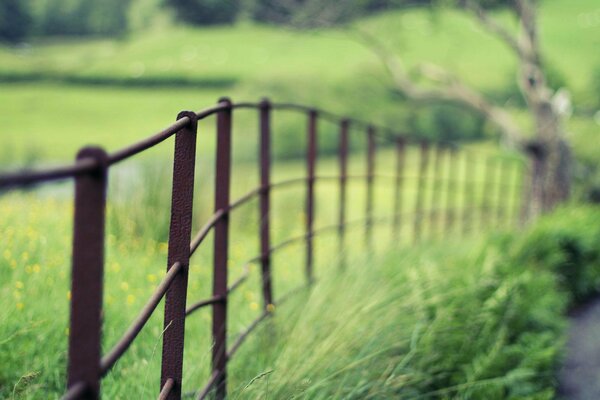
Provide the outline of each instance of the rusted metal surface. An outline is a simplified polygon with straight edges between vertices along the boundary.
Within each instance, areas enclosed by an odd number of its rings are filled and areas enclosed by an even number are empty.
[[[426,182],[426,177],[429,159],[429,143],[424,140],[420,142],[418,178],[415,202],[415,213],[413,233],[413,241],[416,243],[422,239],[422,225],[424,214],[424,201]]]
[[[262,190],[260,194],[259,225],[261,260],[261,267],[263,306],[266,310],[273,302],[271,276],[271,256],[269,251],[270,245],[270,174],[271,150],[270,102],[266,99],[261,102],[259,127],[260,135],[260,147],[259,155],[260,167],[260,182]]]
[[[395,156],[396,160],[394,182],[395,186],[394,195],[394,204],[393,208],[395,216],[393,219],[393,233],[394,241],[398,243],[401,236],[401,222],[400,215],[402,214],[403,206],[402,196],[403,192],[404,164],[405,164],[405,138],[398,138],[395,143]]]
[[[457,196],[462,196],[463,232],[473,223],[473,211],[468,211],[478,203],[474,193],[475,167],[469,167],[469,152],[459,168],[450,150],[445,183],[440,169],[441,143],[437,144],[433,168],[429,168],[430,141],[411,142],[390,129],[297,104],[277,104],[266,101],[234,104],[223,98],[217,105],[201,111],[180,113],[175,123],[150,137],[110,154],[96,148],[82,150],[74,164],[49,169],[0,175],[0,188],[5,189],[70,178],[75,181],[75,225],[74,229],[71,315],[69,345],[68,387],[64,399],[94,399],[100,397],[100,381],[128,349],[166,295],[160,399],[180,399],[184,341],[185,318],[200,308],[211,306],[213,314],[212,329],[213,340],[212,371],[209,381],[196,395],[202,399],[213,393],[218,400],[226,397],[227,363],[251,332],[271,314],[273,302],[279,304],[307,286],[303,285],[276,299],[273,295],[271,263],[273,253],[286,247],[304,242],[306,246],[306,277],[309,284],[314,281],[314,236],[338,232],[340,265],[345,265],[343,256],[348,228],[364,226],[367,247],[372,243],[373,225],[391,223],[394,240],[399,241],[403,221],[414,219],[414,240],[418,241],[423,237],[425,211],[431,218],[429,229],[433,232],[442,209],[458,211]],[[103,256],[106,184],[110,166],[130,158],[165,141],[174,135],[175,139],[172,204],[167,273],[146,304],[121,338],[104,357],[100,357]],[[274,110],[287,110],[307,114],[306,176],[271,183],[271,115]],[[233,109],[251,109],[259,112],[259,157],[260,185],[233,202],[229,200],[231,168],[232,113]],[[197,121],[212,115],[217,117],[217,137],[215,195],[215,212],[190,241],[191,228]],[[259,198],[260,226],[260,254],[243,264],[243,273],[228,286],[228,253],[229,217],[233,211],[255,198]],[[271,196],[274,190],[303,184],[306,189],[305,233],[272,246],[270,235]],[[251,264],[260,263],[264,310],[238,337],[227,351],[227,299],[230,294],[249,279]],[[523,195],[515,189],[521,170],[516,170],[515,182],[511,185],[499,169],[507,166],[486,162],[481,221],[507,219],[520,201],[511,206],[510,200]],[[214,230],[213,295],[209,298],[198,301],[186,308],[186,298],[189,258]],[[322,118],[339,124],[339,175],[316,175],[317,151],[317,124]],[[314,228],[316,181],[339,186],[339,213],[336,224]],[[406,147],[418,143],[420,150],[414,213],[404,213],[403,201]],[[348,175],[350,124],[367,135],[367,166],[365,174]],[[394,184],[392,215],[373,217],[375,178]],[[365,184],[366,196],[365,218],[349,219],[347,185],[350,180]],[[392,144],[395,154],[394,173],[375,173],[376,141],[383,146]],[[445,205],[441,207],[440,187],[448,184]],[[534,161],[533,172],[539,175],[541,166]]]
[[[374,126],[369,126],[367,130],[367,169],[366,173],[367,177],[366,187],[366,206],[365,213],[366,217],[365,234],[366,247],[369,251],[373,251],[373,231],[372,227],[373,209],[373,187],[375,168],[375,157],[376,149],[375,134],[376,132]]]
[[[84,175],[78,176],[75,182],[75,200],[72,260],[71,309],[70,315],[67,384],[68,389],[81,383],[85,384],[85,389],[79,399],[98,399],[100,395],[100,367],[101,349],[103,277],[106,197],[108,174],[108,157],[106,152],[101,148],[86,147],[77,154],[77,160],[92,159],[97,167]]]
[[[183,360],[185,329],[185,316],[190,250],[190,243],[192,219],[197,126],[196,114],[192,112],[183,112],[178,115],[178,120],[188,117],[189,122],[176,133],[175,142],[171,206],[171,219],[169,232],[168,253],[168,269],[172,268],[175,263],[181,263],[181,271],[175,276],[166,293],[164,317],[164,327],[161,370],[161,389],[170,378],[174,381],[173,386],[166,398],[172,400],[181,399]]]
[[[315,174],[317,151],[317,111],[311,110],[308,114],[307,143],[307,151],[306,155],[307,165],[307,180],[306,203],[306,276],[307,282],[312,283],[314,278],[313,271],[313,234],[314,215],[315,189]]]
[[[220,373],[215,385],[216,390],[215,395],[218,400],[224,399],[226,395],[226,373],[227,360],[226,356],[227,342],[227,295],[228,273],[229,223],[229,215],[225,214],[215,225],[214,230],[213,279],[213,296],[221,296],[224,300],[213,305],[212,337],[213,335],[212,364],[213,371]],[[231,135],[232,117],[231,108],[227,108],[217,115],[217,136],[215,190],[215,212],[229,208],[231,165]],[[219,103],[230,105],[230,99],[222,98]]]
[[[346,264],[345,253],[345,228],[347,200],[347,173],[348,155],[349,139],[348,135],[349,125],[349,121],[345,119],[340,122],[339,139],[339,151],[338,155],[339,165],[339,193],[338,236],[339,267],[344,268]]]

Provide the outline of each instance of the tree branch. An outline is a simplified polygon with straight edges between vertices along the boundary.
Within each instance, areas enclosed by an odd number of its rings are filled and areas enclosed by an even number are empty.
[[[461,3],[462,7],[471,12],[477,19],[482,26],[489,32],[493,34],[500,39],[514,51],[521,58],[530,58],[532,55],[528,48],[518,41],[518,37],[512,33],[492,18],[490,18],[487,12],[473,0],[466,0]],[[516,0],[520,2],[522,0]]]
[[[355,27],[354,32],[363,44],[377,56],[388,72],[396,89],[410,99],[420,102],[451,102],[461,104],[482,115],[500,129],[506,140],[513,145],[520,142],[524,136],[511,117],[505,110],[491,103],[483,96],[440,67],[429,64],[422,64],[414,71],[422,77],[438,84],[437,85],[424,87],[414,82],[406,70],[400,58],[389,51],[377,37]]]

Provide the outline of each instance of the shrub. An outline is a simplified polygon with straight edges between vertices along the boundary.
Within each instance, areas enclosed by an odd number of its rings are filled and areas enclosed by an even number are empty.
[[[173,8],[178,18],[185,22],[196,25],[202,25],[225,24],[234,22],[238,15],[240,8],[240,4],[239,0],[167,0],[166,3],[169,7]]]

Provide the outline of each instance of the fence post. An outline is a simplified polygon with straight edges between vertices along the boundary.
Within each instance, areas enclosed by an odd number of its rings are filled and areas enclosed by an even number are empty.
[[[455,160],[456,152],[455,148],[451,145],[448,149],[448,161],[447,170],[448,168],[447,176],[448,178],[447,185],[446,210],[445,227],[446,232],[449,232],[453,229],[455,220],[455,212],[454,207],[456,203],[456,181]]]
[[[339,211],[338,226],[340,267],[344,268],[346,264],[345,253],[345,238],[346,208],[347,186],[347,167],[348,145],[348,137],[349,121],[345,119],[340,122],[339,141],[339,159],[340,199],[340,206]]]
[[[366,215],[365,236],[366,246],[369,251],[373,251],[373,187],[375,167],[375,154],[376,150],[375,135],[375,129],[373,126],[369,126],[367,130],[367,141],[368,139],[367,148],[367,190],[366,207],[365,211]]]
[[[79,151],[76,159],[94,158],[98,166],[94,171],[75,177],[74,226],[72,254],[72,275],[67,387],[69,388],[81,382],[85,384],[86,390],[82,398],[89,399],[100,399],[101,322],[104,252],[105,209],[108,173],[108,157],[104,149],[87,147]]]
[[[265,309],[269,309],[269,305],[273,305],[271,272],[270,239],[270,173],[271,151],[271,132],[270,119],[271,105],[268,99],[263,99],[260,104],[260,178],[261,182],[260,203],[260,243],[261,257],[262,279],[263,305]]]
[[[313,271],[313,233],[314,211],[314,196],[315,174],[317,151],[317,118],[318,114],[316,110],[309,111],[308,128],[307,159],[307,187],[306,210],[306,277],[309,284],[313,282],[314,278]]]
[[[420,141],[420,157],[417,186],[415,210],[414,229],[414,242],[417,243],[421,240],[421,225],[423,214],[423,206],[424,192],[428,162],[428,157],[429,143],[425,140]]]
[[[214,342],[212,352],[212,364],[213,372],[219,375],[215,382],[216,392],[216,398],[220,400],[226,398],[227,364],[227,297],[228,275],[228,250],[229,216],[228,210],[229,204],[231,165],[231,132],[232,118],[231,101],[227,98],[222,98],[218,102],[229,107],[217,114],[217,133],[215,195],[215,212],[224,211],[225,215],[214,225],[213,281],[213,295],[223,299],[219,302],[215,303],[213,307],[212,333]]]
[[[474,195],[474,184],[473,180],[474,169],[471,156],[467,151],[464,154],[463,170],[464,184],[463,219],[463,234],[467,234],[473,225],[473,214],[472,210],[475,204]]]
[[[441,190],[442,162],[443,152],[442,145],[438,143],[435,149],[435,156],[433,170],[433,174],[431,186],[432,187],[431,200],[431,205],[432,209],[430,213],[431,219],[430,226],[429,228],[431,233],[439,234],[440,223],[442,214],[441,210],[439,208],[441,204]]]
[[[161,376],[161,389],[169,379],[173,379],[173,387],[166,398],[170,400],[181,399],[185,326],[185,313],[189,264],[193,201],[194,179],[197,126],[197,118],[195,112],[185,111],[178,114],[177,119],[188,118],[190,123],[176,133],[174,151],[172,192],[171,205],[171,216],[169,233],[167,271],[178,261],[182,266],[181,271],[174,280],[166,293],[164,317],[164,331],[162,351]]]
[[[393,233],[394,241],[397,242],[400,240],[401,229],[402,197],[402,190],[404,174],[405,143],[404,138],[398,138],[395,143],[396,166],[395,173],[395,183],[394,202]]]

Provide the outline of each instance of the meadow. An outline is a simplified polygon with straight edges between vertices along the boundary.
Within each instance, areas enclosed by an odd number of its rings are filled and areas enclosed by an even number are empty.
[[[553,399],[565,325],[564,311],[598,290],[598,255],[595,251],[600,217],[594,208],[568,208],[519,234],[491,232],[511,229],[518,212],[522,180],[511,182],[512,200],[504,217],[486,226],[477,218],[468,222],[476,233],[459,240],[460,224],[447,234],[426,223],[427,241],[412,247],[411,240],[418,157],[413,147],[408,154],[403,208],[407,213],[399,243],[394,241],[388,223],[376,227],[373,254],[361,245],[363,230],[359,225],[348,238],[346,271],[340,273],[335,235],[317,238],[317,284],[275,310],[275,317],[251,336],[231,365],[231,398],[520,398]],[[14,48],[0,47],[0,164],[3,169],[49,165],[72,160],[79,146],[97,143],[111,151],[145,137],[170,124],[181,109],[201,110],[226,94],[238,102],[263,97],[312,105],[408,131],[411,108],[390,93],[380,64],[348,31],[335,28],[309,32],[243,24],[234,27],[198,28],[162,26],[119,39],[47,40]],[[59,184],[0,195],[0,366],[0,390],[0,397],[20,399],[58,398],[64,390],[69,292],[69,254],[72,222],[71,185]],[[164,274],[170,197],[172,141],[135,160],[118,166],[112,174],[109,195],[105,275],[104,351],[116,342]],[[504,101],[525,125],[530,123],[514,94],[515,63],[506,50],[461,14],[414,9],[360,20],[358,26],[381,35],[411,64],[423,59],[446,65],[473,85]],[[568,122],[577,155],[593,161],[598,156],[595,138],[598,127],[588,113],[600,104],[592,79],[600,63],[600,25],[593,22],[598,9],[593,0],[543,2],[541,17],[543,49],[557,76],[572,90],[576,112]],[[155,396],[158,384],[162,319],[160,308],[132,347],[103,382],[105,398],[146,398]],[[273,181],[302,176],[305,117],[286,115],[275,116]],[[233,200],[257,185],[257,118],[251,111],[235,114]],[[210,361],[210,314],[207,308],[190,317],[186,326],[184,391],[196,390],[208,378]],[[507,161],[506,174],[518,174],[524,164],[520,156],[499,148],[488,128],[482,140],[464,145],[481,156],[475,167],[476,197],[472,205],[459,193],[456,207],[495,209],[497,205],[484,181],[484,158]],[[200,123],[194,226],[197,230],[212,212],[214,120]],[[243,263],[258,252],[258,205],[253,201],[232,218],[231,279],[241,275]],[[273,243],[302,233],[304,190],[292,187],[274,195]],[[261,312],[259,270],[251,265],[250,280],[231,298],[230,340]],[[298,245],[278,254],[274,259],[276,297],[303,282],[303,247]],[[192,261],[188,302],[210,296],[212,251],[210,238]],[[318,175],[336,175],[337,126],[324,124],[320,127]],[[317,227],[335,223],[338,191],[334,182],[317,183]],[[376,180],[375,217],[392,215],[393,190],[385,179]],[[365,170],[363,131],[354,130],[349,174],[363,174]],[[365,205],[364,181],[350,185],[349,220],[363,216]],[[381,144],[377,161],[377,173],[392,175],[393,154]],[[566,237],[582,253],[574,262],[561,245]],[[428,179],[426,200],[431,207],[432,183]],[[564,270],[575,264],[578,276]],[[581,233],[570,226],[588,226]],[[448,190],[439,198],[446,205]]]

